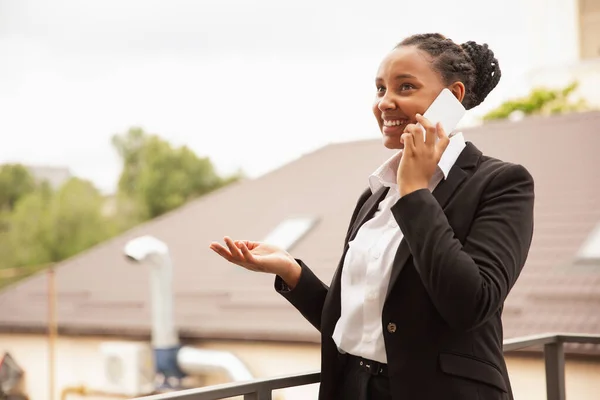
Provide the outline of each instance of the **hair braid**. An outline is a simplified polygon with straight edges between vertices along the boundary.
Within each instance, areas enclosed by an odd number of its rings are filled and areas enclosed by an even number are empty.
[[[470,41],[462,45],[458,45],[450,39],[438,33],[427,33],[410,36],[395,47],[408,46],[414,46],[433,57],[433,68],[440,73],[445,83],[449,85],[457,81],[461,81],[465,85],[466,91],[463,103],[466,109],[470,109],[480,104],[495,87],[500,80],[501,74],[498,62],[493,53],[486,44],[482,45]]]
[[[475,82],[473,89],[478,102],[475,106],[482,102],[498,83],[501,77],[501,72],[498,61],[494,56],[493,50],[489,49],[487,44],[480,45],[472,41],[468,41],[460,46],[466,53],[473,64],[477,72]]]

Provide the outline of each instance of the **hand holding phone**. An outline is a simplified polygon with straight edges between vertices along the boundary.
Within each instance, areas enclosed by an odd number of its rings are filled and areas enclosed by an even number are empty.
[[[428,188],[429,183],[436,170],[439,161],[449,142],[445,138],[444,143],[439,142],[439,138],[436,134],[435,145],[428,142],[423,145],[411,140],[408,145],[405,144],[397,175],[398,188],[401,196],[405,196],[415,191]],[[444,89],[427,109],[422,117],[435,127],[439,122],[449,138],[466,111],[458,99],[448,89]],[[414,125],[407,127],[408,131],[417,137],[420,136]],[[426,131],[420,123],[415,126],[422,130],[423,138],[426,139]],[[420,118],[423,123],[428,123]]]
[[[435,126],[440,123],[449,137],[458,124],[465,114],[466,110],[459,100],[454,95],[449,89],[444,88],[428,108],[423,116]],[[418,124],[423,130],[425,139],[426,133],[422,126]]]

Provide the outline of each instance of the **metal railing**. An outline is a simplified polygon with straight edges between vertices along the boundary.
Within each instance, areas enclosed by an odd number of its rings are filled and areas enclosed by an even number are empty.
[[[139,398],[136,400],[165,400],[169,399],[184,400],[219,400],[242,395],[244,400],[272,400],[272,394],[273,390],[306,385],[320,382],[320,372],[313,373],[301,374],[277,378],[256,380],[249,382],[218,385],[195,389],[184,390]],[[563,347],[565,343],[600,344],[600,335],[566,334],[544,334],[505,340],[503,346],[504,352],[514,351],[537,346],[543,346],[544,351],[547,395],[548,400],[566,400],[565,375],[565,356]]]

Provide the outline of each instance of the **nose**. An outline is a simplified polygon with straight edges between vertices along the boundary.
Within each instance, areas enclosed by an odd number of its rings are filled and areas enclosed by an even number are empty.
[[[395,109],[396,107],[395,103],[391,97],[390,97],[387,92],[383,97],[381,97],[379,101],[377,107],[378,105],[379,110],[383,112]]]

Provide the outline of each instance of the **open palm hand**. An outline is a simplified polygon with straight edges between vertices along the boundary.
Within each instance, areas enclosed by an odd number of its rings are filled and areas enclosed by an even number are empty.
[[[230,237],[225,237],[224,240],[226,247],[216,242],[211,243],[210,248],[225,259],[230,262],[252,271],[270,273],[280,275],[284,275],[288,273],[291,265],[297,264],[293,257],[284,250],[272,245],[265,243],[242,240],[233,241]]]

